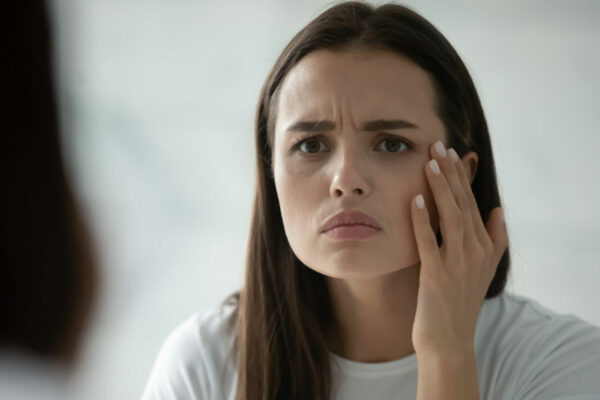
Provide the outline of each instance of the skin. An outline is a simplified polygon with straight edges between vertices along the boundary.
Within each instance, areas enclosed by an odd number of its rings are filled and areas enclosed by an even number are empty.
[[[361,362],[382,362],[401,358],[416,353],[413,326],[418,315],[424,316],[423,307],[417,316],[419,300],[423,304],[423,293],[419,293],[423,252],[417,243],[429,234],[421,229],[422,238],[416,236],[414,198],[420,193],[424,195],[429,233],[433,235],[440,227],[440,215],[426,170],[426,164],[433,156],[433,143],[447,143],[444,126],[434,108],[435,94],[431,80],[426,72],[406,57],[389,51],[355,50],[340,52],[318,50],[307,55],[288,73],[281,87],[275,127],[273,170],[286,236],[297,257],[308,267],[324,275],[330,290],[336,318],[334,331],[327,333],[331,350],[343,357]],[[360,210],[375,218],[381,229],[377,234],[363,240],[337,240],[321,233],[323,223],[341,210]],[[365,121],[380,120],[407,120],[418,127],[367,132],[361,129]],[[335,128],[313,132],[290,132],[287,128],[300,121],[323,121],[333,121]],[[470,152],[460,162],[468,186],[477,168],[477,153]],[[419,326],[425,338],[430,331],[431,320],[421,317]],[[292,150],[294,140],[314,137]],[[439,164],[445,169],[456,168],[446,162]],[[437,340],[420,340],[429,347]]]

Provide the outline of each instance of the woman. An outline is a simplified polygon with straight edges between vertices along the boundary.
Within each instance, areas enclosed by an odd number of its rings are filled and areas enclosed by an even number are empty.
[[[600,329],[572,316],[558,315],[533,301],[504,293],[509,269],[508,239],[502,215],[489,136],[484,114],[470,75],[452,46],[429,22],[405,7],[390,4],[377,7],[350,1],[331,7],[301,30],[284,49],[262,88],[256,120],[257,183],[249,242],[244,288],[216,311],[195,314],[171,335],[161,350],[145,392],[144,399],[471,399],[598,398],[600,394]]]

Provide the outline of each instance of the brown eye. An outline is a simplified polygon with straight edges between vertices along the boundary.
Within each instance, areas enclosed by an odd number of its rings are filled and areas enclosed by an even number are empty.
[[[302,141],[297,145],[300,150],[305,153],[314,153],[318,152],[321,148],[322,142],[317,139],[313,138]]]
[[[386,138],[379,143],[378,149],[381,149],[381,144],[384,144],[383,149],[385,151],[393,153],[400,153],[405,151],[410,148],[407,143],[400,139],[396,138]]]

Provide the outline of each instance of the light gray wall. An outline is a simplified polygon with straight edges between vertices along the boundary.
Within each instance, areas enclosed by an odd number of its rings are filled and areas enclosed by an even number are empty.
[[[102,293],[87,339],[76,387],[80,399],[132,399],[140,396],[158,350],[167,333],[196,310],[212,307],[241,285],[254,179],[253,119],[260,86],[282,48],[300,28],[332,2],[267,0],[218,2],[192,1],[104,1],[54,0],[59,85],[67,154],[77,189],[91,220],[102,271]],[[600,194],[595,174],[600,170],[599,146],[600,56],[597,47],[600,42],[600,2],[535,0],[490,3],[425,1],[407,1],[438,27],[457,48],[474,77],[488,117],[511,244],[513,267],[509,291],[534,298],[555,311],[575,314],[600,326],[600,299],[597,239],[600,235]]]

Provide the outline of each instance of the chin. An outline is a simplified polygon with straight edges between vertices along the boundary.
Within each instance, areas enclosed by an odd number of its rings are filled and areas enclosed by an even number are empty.
[[[386,260],[377,261],[373,260],[365,262],[340,262],[331,260],[325,264],[321,263],[303,263],[309,268],[323,275],[331,278],[352,280],[369,279],[380,277],[389,274],[410,268],[419,263],[419,259],[413,260],[412,259],[405,262],[397,262],[391,263]]]

